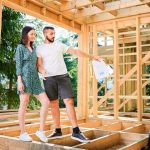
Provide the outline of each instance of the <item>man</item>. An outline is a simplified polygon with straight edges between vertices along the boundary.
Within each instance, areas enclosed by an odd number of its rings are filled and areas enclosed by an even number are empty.
[[[55,37],[55,31],[53,27],[46,27],[43,29],[43,33],[45,38],[44,44],[40,45],[37,49],[37,55],[38,59],[37,64],[39,72],[41,73],[43,78],[45,90],[50,101],[50,104],[52,115],[54,122],[55,126],[55,130],[52,134],[47,137],[52,138],[60,138],[62,135],[60,124],[60,117],[59,104],[58,97],[60,96],[63,100],[65,104],[67,112],[67,114],[71,123],[73,130],[73,132],[71,138],[75,140],[77,140],[81,142],[88,142],[88,140],[81,132],[78,126],[77,121],[75,110],[74,108],[73,95],[71,84],[71,82],[68,74],[67,73],[67,69],[64,61],[63,54],[65,53],[74,54],[78,56],[79,56],[96,60],[98,60],[101,58],[98,56],[92,56],[88,54],[82,52],[78,50],[71,49],[67,46],[61,43],[56,42],[54,41]]]

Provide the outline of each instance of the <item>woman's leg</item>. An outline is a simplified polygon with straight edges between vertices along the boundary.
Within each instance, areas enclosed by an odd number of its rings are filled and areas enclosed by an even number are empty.
[[[42,107],[41,105],[40,114],[40,126],[39,130],[42,131],[44,131],[44,128],[46,119],[48,112],[49,104],[49,100],[46,94],[47,93],[42,93],[40,94],[35,96],[41,103]]]
[[[20,103],[18,115],[20,130],[21,130],[20,134],[23,134],[25,131],[25,116],[27,105],[29,100],[30,94],[24,93],[25,94],[20,94],[19,99],[20,97]]]

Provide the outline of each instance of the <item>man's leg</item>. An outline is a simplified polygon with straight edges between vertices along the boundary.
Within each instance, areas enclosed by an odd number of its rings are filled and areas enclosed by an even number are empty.
[[[52,139],[54,138],[58,138],[62,136],[62,134],[60,124],[60,114],[59,107],[59,103],[58,99],[54,99],[56,100],[50,100],[50,105],[52,116],[54,123],[55,128],[54,132],[51,133],[48,137]]]
[[[50,100],[50,105],[52,116],[54,122],[55,128],[60,128],[60,114],[59,107],[59,103],[58,99],[54,100]]]
[[[77,121],[76,114],[74,106],[74,103],[72,98],[67,98],[69,99],[64,99],[64,103],[65,103],[68,116],[70,121],[72,125],[73,131],[71,138],[75,140],[79,140],[77,141],[88,143],[89,141],[81,132],[78,126]]]
[[[73,132],[71,138],[75,140],[77,140],[81,142],[88,142],[87,138],[82,134],[79,128],[77,123],[77,119],[75,110],[74,106],[74,102],[72,96],[73,98],[73,92],[70,78],[68,74],[64,74],[66,75],[59,76],[57,79],[58,85],[58,90],[59,96],[63,99],[66,106],[67,113],[73,129]]]
[[[68,116],[73,128],[77,127],[78,126],[77,121],[76,114],[74,106],[74,103],[72,98],[67,98],[69,99],[64,99],[64,102],[66,106],[66,109]]]
[[[58,86],[56,77],[47,77],[46,80],[43,81],[44,83],[45,90],[50,102],[50,106],[53,120],[54,121],[55,131],[47,137],[52,138],[60,137],[62,135],[60,125],[60,113],[59,108],[58,93]]]

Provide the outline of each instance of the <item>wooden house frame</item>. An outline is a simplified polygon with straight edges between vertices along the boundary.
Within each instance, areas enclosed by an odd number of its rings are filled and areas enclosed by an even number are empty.
[[[107,106],[107,99],[113,99],[112,109],[114,110],[112,114],[113,116],[110,121],[113,129],[113,123],[117,120],[116,126],[114,127],[120,126],[120,122],[123,124],[122,120],[120,116],[123,112],[135,117],[134,119],[130,118],[131,122],[135,121],[136,126],[133,125],[137,133],[141,130],[142,124],[146,128],[150,129],[150,124],[148,119],[147,122],[144,118],[145,115],[149,117],[149,114],[144,113],[144,108],[145,100],[149,100],[150,96],[146,96],[146,87],[150,81],[149,79],[150,75],[145,71],[145,67],[150,64],[150,39],[150,0],[0,0],[0,32],[2,27],[2,9],[4,5],[17,11],[25,13],[43,20],[57,25],[77,33],[79,37],[78,40],[80,50],[93,55],[100,55],[109,64],[113,66],[114,70],[114,74],[107,78],[104,83],[99,86],[96,80],[92,69],[90,60],[78,58],[78,99],[77,113],[80,123],[87,123],[91,127],[92,121],[87,118],[97,119],[94,123],[99,124],[99,117],[104,114],[101,110],[102,106]],[[136,142],[135,150],[140,148],[146,142],[147,136],[137,135],[145,140]],[[109,90],[107,90],[107,81],[111,78],[114,82],[114,86]],[[133,103],[136,107],[136,112],[133,113],[126,113],[126,105],[132,110]],[[102,39],[104,44],[98,46],[98,40],[99,36]],[[91,149],[91,145],[86,146],[80,144],[79,148],[87,148]],[[107,45],[108,38],[112,40],[114,44]],[[98,92],[104,88],[104,95],[98,95]],[[123,134],[129,138],[124,132],[118,132],[115,134]],[[118,137],[112,133],[111,135],[115,140]],[[134,147],[130,146],[123,149],[131,149]],[[1,131],[0,131],[1,135],[8,135]],[[111,127],[106,127],[109,131]],[[136,135],[131,135],[131,137],[136,137]],[[3,142],[4,137],[0,138]],[[105,144],[103,145],[107,145],[107,138]],[[4,139],[9,141],[11,139]],[[94,124],[92,128],[95,128]],[[104,127],[100,128],[104,130]],[[99,144],[95,142],[97,146]],[[82,127],[86,127],[86,125]]]

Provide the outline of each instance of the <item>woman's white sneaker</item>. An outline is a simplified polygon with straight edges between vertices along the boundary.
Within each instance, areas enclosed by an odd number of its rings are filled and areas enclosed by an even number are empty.
[[[44,131],[38,131],[35,133],[38,138],[43,142],[47,143],[48,141],[47,137],[45,136]]]
[[[30,142],[32,141],[32,139],[28,134],[27,132],[24,133],[19,136],[19,138],[21,141]]]

